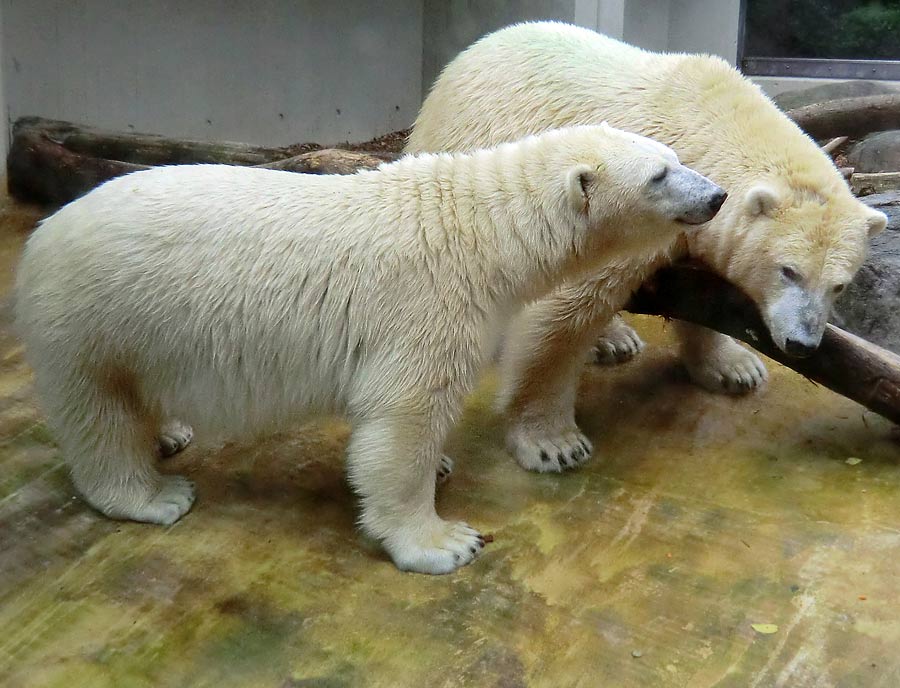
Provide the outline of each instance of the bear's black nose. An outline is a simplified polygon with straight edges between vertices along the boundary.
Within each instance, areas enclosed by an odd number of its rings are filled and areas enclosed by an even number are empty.
[[[788,355],[799,358],[803,358],[808,357],[816,351],[817,345],[809,342],[788,338],[785,343],[785,351]]]
[[[714,212],[718,212],[718,211],[724,203],[727,198],[727,192],[723,191],[720,191],[713,196],[710,201],[709,204],[710,209]]]

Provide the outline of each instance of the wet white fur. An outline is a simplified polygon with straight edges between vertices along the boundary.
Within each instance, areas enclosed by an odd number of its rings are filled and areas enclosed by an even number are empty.
[[[366,533],[382,541],[399,568],[430,573],[445,573],[471,560],[483,544],[474,528],[441,520],[434,510],[434,486],[442,442],[480,365],[496,323],[522,303],[610,255],[656,252],[671,244],[681,227],[672,220],[686,209],[682,198],[648,200],[647,180],[662,165],[681,167],[670,150],[604,126],[559,131],[470,155],[423,155],[350,176],[318,176],[226,166],[163,167],[110,181],[47,219],[28,241],[18,276],[17,316],[44,409],[79,490],[94,507],[112,517],[171,524],[191,507],[194,487],[181,477],[159,475],[154,465],[157,435],[164,419],[175,417],[192,424],[199,438],[255,433],[292,424],[310,413],[345,413],[355,425],[348,450],[348,474],[362,501],[361,525]],[[708,180],[693,174],[696,186],[715,188]]]

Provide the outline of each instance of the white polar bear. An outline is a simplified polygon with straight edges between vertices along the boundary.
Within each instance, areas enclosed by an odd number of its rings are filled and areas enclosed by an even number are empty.
[[[194,485],[180,476],[161,476],[154,466],[157,435],[165,418],[184,418],[200,435],[245,433],[284,426],[311,412],[344,412],[355,425],[348,450],[348,477],[362,500],[361,528],[381,541],[400,569],[442,574],[469,562],[484,546],[481,535],[463,522],[444,522],[434,511],[434,488],[443,441],[490,345],[488,334],[504,313],[608,255],[654,253],[673,242],[686,224],[708,221],[725,199],[721,188],[685,167],[665,146],[603,126],[571,128],[468,155],[423,155],[350,176],[316,176],[236,167],[204,165],[160,168],[114,179],[45,220],[28,241],[17,280],[17,317],[35,373],[38,392],[78,489],[92,506],[114,518],[173,524],[194,502]]]
[[[685,163],[727,188],[730,198],[707,230],[680,241],[671,256],[693,255],[710,265],[754,298],[777,346],[790,355],[808,355],[820,341],[834,298],[852,278],[865,256],[868,238],[884,229],[887,218],[854,198],[828,156],[751,83],[721,59],[703,55],[650,53],[578,27],[552,22],[536,22],[507,27],[478,41],[445,68],[422,106],[407,145],[408,152],[465,150],[492,145],[554,127],[605,121],[670,145]],[[654,261],[610,261],[591,278],[574,282],[528,307],[509,333],[499,403],[510,415],[509,445],[522,467],[539,471],[559,471],[566,467],[551,458],[576,451],[587,442],[574,423],[574,398],[582,366],[600,337],[598,358],[610,360],[628,357],[643,346],[636,334],[615,316],[645,277],[670,257],[660,256]],[[685,363],[694,380],[710,390],[743,393],[763,383],[767,372],[758,357],[728,337],[703,328],[677,322]]]

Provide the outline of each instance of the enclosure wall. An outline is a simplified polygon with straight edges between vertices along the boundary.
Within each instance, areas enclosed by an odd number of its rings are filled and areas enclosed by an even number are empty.
[[[4,0],[0,3],[5,97],[10,121],[25,114],[64,119],[112,129],[148,131],[172,136],[232,140],[271,145],[305,141],[360,140],[409,125],[421,102],[422,0],[386,0],[376,3],[363,0],[258,0],[252,3],[215,0]]]

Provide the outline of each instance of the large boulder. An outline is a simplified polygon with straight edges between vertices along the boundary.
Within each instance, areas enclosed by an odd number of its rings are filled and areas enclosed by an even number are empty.
[[[900,171],[900,130],[890,130],[870,134],[850,148],[847,154],[848,164],[854,168],[855,172],[870,173]]]
[[[830,82],[804,89],[783,92],[772,99],[783,110],[788,110],[809,105],[838,99],[882,95],[900,92],[900,88],[882,82],[861,80],[849,80],[851,81]]]
[[[836,304],[833,323],[870,341],[894,352],[900,354],[900,192],[890,192],[864,197],[863,202],[886,213],[888,217],[887,231],[872,239],[868,258],[854,280]]]

